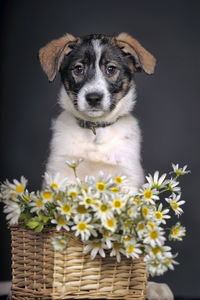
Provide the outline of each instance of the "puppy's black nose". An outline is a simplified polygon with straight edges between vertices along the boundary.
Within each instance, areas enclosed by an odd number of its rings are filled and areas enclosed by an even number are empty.
[[[93,107],[95,107],[99,106],[100,103],[102,99],[103,95],[99,93],[93,92],[94,93],[89,93],[86,95],[86,99],[89,105]]]

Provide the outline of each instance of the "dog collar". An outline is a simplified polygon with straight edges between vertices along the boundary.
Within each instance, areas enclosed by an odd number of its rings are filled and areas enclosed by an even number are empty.
[[[115,123],[118,119],[113,122],[98,122],[86,121],[82,119],[76,118],[78,125],[82,128],[91,129],[94,135],[96,135],[96,128],[104,128],[111,125]]]

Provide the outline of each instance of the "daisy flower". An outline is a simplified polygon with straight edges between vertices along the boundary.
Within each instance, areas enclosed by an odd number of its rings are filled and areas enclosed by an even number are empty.
[[[73,212],[74,212],[74,209],[71,203],[70,202],[65,200],[64,202],[58,201],[57,202],[58,206],[56,208],[59,212],[61,215],[65,215],[67,221],[69,221]]]
[[[129,181],[127,177],[125,176],[118,175],[114,177],[114,180],[117,185],[121,185],[127,183]]]
[[[130,207],[127,211],[128,218],[129,217],[130,217],[134,219],[135,219],[139,216],[139,212],[137,207],[135,206]]]
[[[166,224],[166,220],[164,219],[167,219],[172,218],[170,217],[172,216],[168,215],[169,209],[165,209],[163,210],[162,211],[163,205],[164,204],[160,203],[157,209],[154,213],[155,218],[159,225],[160,224]]]
[[[163,263],[165,266],[171,270],[174,270],[174,265],[178,265],[179,263],[172,258],[175,258],[176,256],[177,255],[173,256],[165,258],[165,259]]]
[[[11,225],[17,224],[18,222],[19,216],[20,218],[21,210],[19,204],[11,200],[7,200],[3,210],[5,214],[6,213],[7,214],[6,219],[7,220],[8,220]]]
[[[168,181],[168,185],[169,191],[177,193],[179,193],[181,189],[178,185],[180,183],[176,181],[176,180],[172,178]]]
[[[144,205],[141,207],[142,216],[146,219],[150,219],[152,216],[153,215],[153,211],[152,207]]]
[[[76,199],[78,197],[80,190],[79,192],[79,187],[75,185],[71,185],[67,187],[67,195],[73,199]]]
[[[158,191],[155,189],[151,189],[150,185],[149,184],[145,184],[140,190],[139,193],[142,197],[142,199],[146,204],[150,204],[154,205],[156,200],[159,200]]]
[[[124,249],[121,244],[117,243],[114,243],[113,246],[112,251],[111,249],[110,255],[111,257],[116,256],[117,262],[120,263],[121,259],[121,254],[124,254]]]
[[[33,199],[29,205],[31,207],[30,210],[31,213],[35,213],[33,212],[39,213],[40,211],[45,209],[45,202],[39,195],[38,193],[38,198],[36,195]]]
[[[147,255],[144,258],[145,263],[146,261],[147,268],[151,275],[152,276],[158,276],[163,275],[167,270],[167,266],[163,264],[162,263],[162,262],[157,259],[158,258],[153,259]]]
[[[113,232],[115,232],[117,227],[117,222],[115,218],[113,217],[109,218],[108,218],[104,220],[102,220],[102,225],[107,229]]]
[[[142,221],[138,223],[136,227],[136,231],[140,239],[142,239],[144,235],[146,232],[146,226],[144,221]]]
[[[128,200],[135,205],[140,206],[141,202],[141,201],[140,197],[132,197]]]
[[[181,226],[180,222],[177,222],[171,229],[169,236],[169,239],[172,240],[177,241],[175,240],[180,241],[182,241],[182,239],[185,235],[186,234],[186,230],[185,227]]]
[[[103,236],[101,240],[104,242],[105,242],[106,245],[109,249],[112,248],[113,241],[116,241],[116,237],[113,236],[111,232],[107,230],[103,231],[103,234],[101,228],[100,231],[102,235]]]
[[[165,181],[166,175],[167,174],[163,174],[159,179],[159,173],[160,172],[156,171],[153,176],[150,174],[147,176],[146,177],[147,180],[151,189],[160,189],[165,187],[167,183],[166,179]]]
[[[51,238],[52,245],[53,245],[55,250],[65,250],[67,246],[68,242],[68,238],[63,237],[62,235],[57,235]]]
[[[119,214],[121,213],[126,204],[127,197],[125,196],[127,195],[121,196],[118,195],[117,198],[115,194],[113,197],[112,206],[112,208],[111,208],[113,212],[117,212]]]
[[[70,161],[66,160],[65,162],[68,166],[69,167],[73,169],[78,167],[79,164],[83,162],[83,158],[79,158],[78,160],[74,160]]]
[[[171,251],[171,247],[167,246],[155,246],[154,248],[147,246],[146,245],[145,252],[153,259],[157,258],[157,259],[161,260],[171,257],[172,255],[170,251]]]
[[[42,191],[41,192],[41,197],[44,202],[45,203],[49,203],[53,202],[54,198],[53,196],[53,192],[49,190],[44,190]]]
[[[189,170],[185,170],[187,169],[187,165],[186,164],[183,168],[179,168],[179,164],[172,164],[173,171],[177,176],[184,175],[190,173],[190,171]]]
[[[68,231],[70,230],[69,226],[67,224],[67,220],[65,215],[61,215],[61,214],[56,213],[54,214],[55,218],[56,219],[52,219],[51,222],[52,224],[56,224],[56,230],[58,231],[62,228],[63,228]]]
[[[128,258],[131,257],[134,259],[135,258],[139,258],[139,256],[142,252],[140,248],[142,246],[138,244],[137,243],[132,241],[131,243],[127,243],[125,246],[125,254]]]
[[[174,211],[177,216],[181,215],[183,212],[182,208],[179,207],[185,203],[185,201],[183,200],[179,201],[181,196],[181,194],[176,195],[174,192],[172,195],[172,198],[165,198],[165,199],[170,205],[170,206]]]
[[[110,192],[109,189],[111,187],[112,183],[112,176],[110,175],[106,177],[104,175],[103,171],[100,171],[97,180],[95,177],[91,176],[90,179],[91,184],[96,191],[98,192],[98,196],[99,196],[104,193],[108,193]]]
[[[96,216],[94,217],[103,221],[107,219],[111,219],[113,217],[113,213],[109,204],[107,203],[104,204],[103,202],[99,202],[98,205],[93,207],[93,208],[95,212],[94,216]]]
[[[84,248],[83,253],[86,254],[89,252],[91,252],[90,255],[91,255],[91,259],[94,260],[97,254],[99,253],[101,257],[105,258],[106,255],[104,250],[108,249],[105,243],[101,241],[97,240],[93,240],[95,241],[90,241],[86,242],[88,243]]]
[[[82,190],[82,195],[78,196],[78,200],[79,199],[81,204],[82,204],[87,208],[93,206],[97,204],[96,199],[96,195],[90,190],[92,189],[88,189],[87,193],[85,190]]]
[[[146,244],[150,244],[151,246],[151,247],[162,246],[164,242],[167,239],[163,236],[164,234],[164,233],[160,228],[156,228],[153,230],[147,231],[144,236],[144,243]]]
[[[67,177],[61,178],[61,177],[60,173],[56,173],[55,175],[50,174],[46,172],[44,175],[44,184],[47,189],[49,188],[53,188],[52,189],[57,191],[58,190],[64,191],[67,184],[67,179],[68,181]]]
[[[22,195],[24,192],[26,188],[27,184],[27,179],[23,176],[21,176],[20,181],[19,181],[15,179],[14,178],[13,183],[10,183],[7,179],[3,186],[2,187],[4,195],[8,200],[9,196],[13,197],[12,196]]]
[[[75,236],[81,236],[81,240],[84,241],[88,240],[91,235],[91,234],[96,237],[97,235],[96,230],[95,232],[94,226],[90,224],[91,220],[91,216],[87,218],[83,215],[79,216],[75,216],[74,221],[76,225],[72,226],[71,230],[75,231]]]

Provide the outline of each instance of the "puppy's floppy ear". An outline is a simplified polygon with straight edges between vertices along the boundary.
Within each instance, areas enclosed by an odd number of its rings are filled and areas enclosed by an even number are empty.
[[[59,70],[60,66],[65,55],[70,53],[75,45],[76,44],[78,43],[79,39],[70,34],[65,34],[64,36],[58,39],[52,41],[45,46],[39,50],[39,58],[41,65],[49,80],[49,81],[53,81],[56,75]]]
[[[117,46],[125,53],[129,54],[134,57],[136,70],[142,69],[149,75],[154,73],[155,63],[156,65],[156,60],[153,55],[150,54],[147,50],[143,48],[139,42],[126,33],[120,33],[116,38]]]

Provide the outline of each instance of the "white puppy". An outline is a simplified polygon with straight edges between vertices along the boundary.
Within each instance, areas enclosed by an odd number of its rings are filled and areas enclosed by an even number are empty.
[[[136,191],[144,181],[144,175],[140,160],[140,152],[141,136],[137,121],[131,114],[136,99],[134,76],[135,72],[144,70],[147,74],[153,74],[155,65],[155,58],[134,39],[124,32],[116,37],[102,35],[91,35],[81,38],[76,38],[69,34],[51,42],[40,50],[39,56],[42,67],[51,82],[59,71],[61,75],[62,84],[59,101],[63,111],[53,124],[53,135],[51,143],[51,150],[47,165],[47,172],[54,174],[58,172],[64,177],[68,177],[70,181],[74,181],[73,173],[65,166],[65,161],[83,158],[85,162],[78,167],[78,177],[83,178],[87,175],[98,176],[99,171],[103,170],[105,174],[122,174],[128,176],[131,180],[131,190]],[[167,285],[154,283],[148,283],[147,293],[148,299],[165,299],[172,300],[173,296]]]

